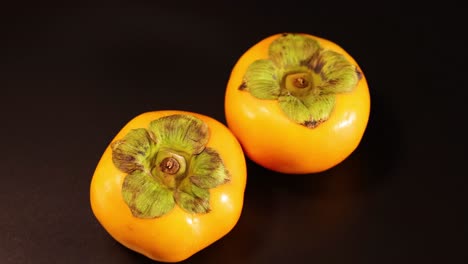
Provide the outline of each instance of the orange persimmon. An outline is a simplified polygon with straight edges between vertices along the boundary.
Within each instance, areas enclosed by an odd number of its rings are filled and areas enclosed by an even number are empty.
[[[225,125],[205,115],[182,111],[155,111],[141,114],[130,121],[121,129],[103,153],[92,178],[90,188],[90,199],[92,211],[99,222],[113,238],[128,248],[155,260],[165,262],[178,262],[186,259],[224,236],[233,229],[241,215],[246,183],[246,168],[244,154],[238,141]]]
[[[370,112],[370,96],[367,81],[362,71],[356,62],[343,48],[328,40],[305,33],[286,33],[273,35],[259,41],[244,53],[233,67],[227,86],[225,96],[225,112],[227,124],[242,145],[245,155],[258,164],[268,169],[282,173],[301,174],[321,172],[338,164],[348,157],[358,146],[366,129]]]

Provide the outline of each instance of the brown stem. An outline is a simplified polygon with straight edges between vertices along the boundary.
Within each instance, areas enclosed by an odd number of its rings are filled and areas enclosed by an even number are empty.
[[[179,171],[180,165],[176,158],[171,157],[167,157],[162,160],[160,164],[160,168],[163,173],[171,174],[171,175],[175,174]]]
[[[304,88],[308,87],[309,83],[305,78],[300,77],[293,79],[293,83],[296,88]]]

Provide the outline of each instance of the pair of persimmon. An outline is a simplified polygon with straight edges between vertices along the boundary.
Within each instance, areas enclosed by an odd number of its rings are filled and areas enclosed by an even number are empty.
[[[144,113],[134,118],[123,127],[106,149],[97,166],[91,182],[90,199],[93,212],[100,223],[111,236],[125,246],[152,259],[165,262],[176,262],[184,260],[226,235],[236,224],[242,212],[247,173],[244,154],[258,164],[271,170],[287,174],[303,174],[320,172],[335,166],[349,156],[359,144],[366,128],[370,111],[370,97],[367,83],[364,75],[354,59],[338,45],[327,40],[307,34],[277,34],[261,40],[242,55],[232,70],[225,94],[225,111],[227,126],[205,115],[183,111],[157,111]]]

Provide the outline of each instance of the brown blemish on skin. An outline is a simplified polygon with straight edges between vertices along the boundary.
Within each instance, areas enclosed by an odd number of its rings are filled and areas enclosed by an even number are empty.
[[[362,72],[356,67],[356,73],[359,81],[360,80],[361,80],[363,76]]]
[[[318,55],[321,53],[319,52],[315,52],[311,58],[307,61],[306,62],[307,67],[312,70],[317,74],[319,74],[322,70],[325,64],[325,62],[322,57],[322,56]]]
[[[311,120],[309,121],[305,121],[303,125],[307,127],[308,128],[315,128],[319,125],[325,121],[326,120]]]
[[[245,90],[247,87],[245,80],[244,82],[242,82],[238,89],[241,90]]]
[[[121,170],[125,172],[130,173],[134,172],[136,170],[142,169],[142,165],[137,163],[136,158],[133,156],[123,152],[117,147],[121,144],[125,144],[123,140],[119,140],[112,143],[111,144],[111,148],[113,152],[112,159],[114,163]]]
[[[319,59],[316,63],[314,68],[314,72],[317,73],[322,73],[322,70],[325,64],[325,62],[324,61]]]

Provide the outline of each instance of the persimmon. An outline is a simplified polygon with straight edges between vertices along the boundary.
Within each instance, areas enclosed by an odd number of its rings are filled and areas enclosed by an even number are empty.
[[[247,172],[244,154],[238,141],[225,125],[205,115],[182,111],[153,111],[139,115],[126,124],[115,137],[105,150],[95,170],[90,187],[90,199],[92,211],[99,222],[113,238],[128,248],[155,260],[165,262],[178,262],[184,260],[218,240],[231,231],[239,219],[242,211]]]
[[[370,112],[370,94],[365,75],[353,57],[337,44],[329,40],[305,33],[286,33],[273,35],[263,39],[248,49],[234,65],[227,84],[225,96],[225,113],[227,124],[242,145],[245,155],[258,164],[268,169],[283,173],[299,174],[316,173],[329,169],[346,159],[358,146],[366,129]]]

